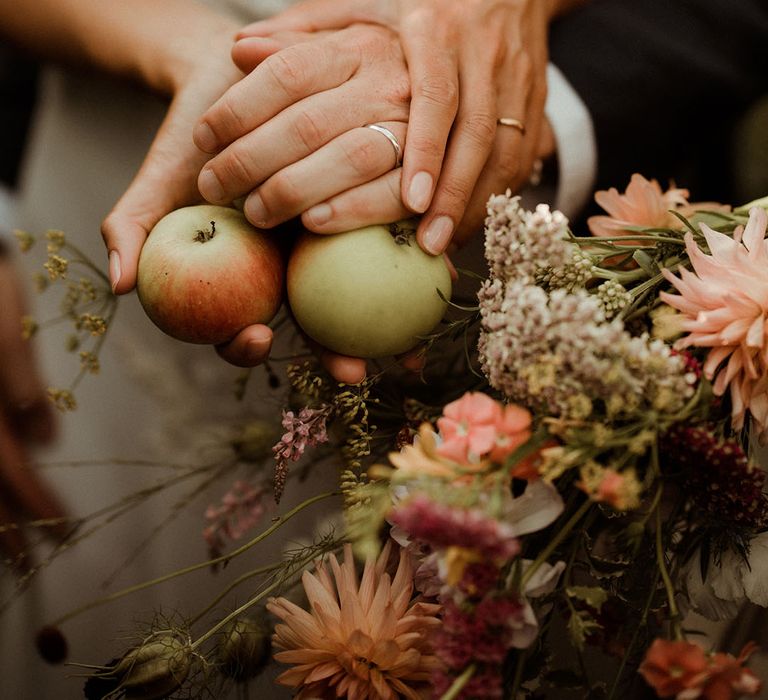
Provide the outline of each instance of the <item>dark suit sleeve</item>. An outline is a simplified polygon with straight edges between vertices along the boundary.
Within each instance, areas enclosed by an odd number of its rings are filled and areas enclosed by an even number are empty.
[[[768,91],[768,0],[595,0],[554,23],[550,37],[551,61],[559,67],[587,105],[594,122],[598,151],[597,188],[613,186],[623,189],[633,171],[656,178],[666,185],[670,178],[691,189],[695,199],[723,199],[728,196],[729,140],[733,125],[749,105]]]

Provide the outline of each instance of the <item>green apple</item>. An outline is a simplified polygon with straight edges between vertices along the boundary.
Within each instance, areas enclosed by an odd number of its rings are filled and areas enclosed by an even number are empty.
[[[444,257],[427,255],[417,244],[413,235],[414,225],[411,221],[390,225],[375,225],[340,234],[321,235],[305,232],[298,239],[290,255],[287,272],[287,293],[290,306],[298,324],[307,335],[323,346],[337,353],[361,358],[376,358],[404,353],[418,344],[421,337],[430,333],[443,317],[451,294],[451,277]]]
[[[276,314],[282,302],[284,277],[284,262],[278,246],[269,234],[252,226],[239,211],[232,208],[212,205],[196,205],[175,210],[160,220],[152,230],[142,249],[138,269],[137,291],[141,303],[150,319],[162,330],[175,338],[191,343],[218,344],[229,340],[248,325],[268,323]]]

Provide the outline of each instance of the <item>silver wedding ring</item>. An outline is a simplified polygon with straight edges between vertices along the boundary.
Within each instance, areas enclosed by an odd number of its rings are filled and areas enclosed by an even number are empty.
[[[396,160],[394,168],[399,168],[402,164],[402,149],[394,133],[387,128],[378,124],[369,124],[365,127],[379,132],[387,138],[391,144],[394,150]]]
[[[497,123],[500,125],[512,127],[519,130],[521,134],[525,134],[525,127],[523,123],[519,119],[504,117],[500,117],[502,118],[498,118]]]

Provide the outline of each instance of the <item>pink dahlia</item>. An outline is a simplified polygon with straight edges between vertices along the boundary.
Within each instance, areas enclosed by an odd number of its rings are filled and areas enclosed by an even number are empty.
[[[609,214],[590,217],[587,222],[589,229],[594,236],[610,237],[629,234],[632,227],[672,227],[680,222],[669,210],[677,210],[688,206],[688,190],[672,188],[663,193],[657,180],[649,180],[637,173],[632,176],[625,193],[621,195],[616,188],[596,192],[595,201]]]
[[[688,333],[674,344],[677,349],[694,346],[711,348],[703,367],[704,375],[713,382],[715,395],[723,395],[729,387],[732,404],[732,426],[736,431],[742,428],[747,410],[756,424],[762,442],[768,435],[768,345],[766,341],[766,316],[768,312],[768,244],[765,239],[768,216],[763,208],[751,208],[747,227],[738,227],[731,236],[717,232],[702,223],[701,228],[711,253],[707,255],[698,248],[691,234],[687,233],[684,241],[694,272],[681,268],[679,278],[666,269],[662,272],[680,294],[660,293],[662,300],[679,311],[679,329]]]
[[[368,559],[359,580],[350,547],[346,545],[343,563],[339,564],[334,554],[329,557],[333,577],[324,564],[319,564],[315,575],[305,571],[302,578],[310,609],[306,610],[284,598],[270,599],[267,609],[283,621],[275,627],[273,643],[279,650],[274,659],[293,666],[277,678],[276,682],[295,689],[297,699],[344,698],[351,700],[417,700],[427,695],[429,678],[440,667],[431,647],[431,631],[440,624],[437,615],[440,605],[412,601],[413,574],[408,555],[401,549],[398,568],[393,578],[385,571],[390,551],[388,542],[377,559]]]

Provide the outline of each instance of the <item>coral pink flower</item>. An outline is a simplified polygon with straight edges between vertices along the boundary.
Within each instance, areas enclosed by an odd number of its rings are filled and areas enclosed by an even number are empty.
[[[708,665],[708,657],[700,646],[684,641],[673,641],[657,638],[652,644],[638,670],[648,684],[653,687],[659,697],[664,698],[673,697],[684,691],[701,685],[702,680],[701,675],[706,669]]]
[[[757,647],[754,643],[747,644],[738,657],[723,653],[706,654],[700,646],[684,641],[673,641],[656,639],[648,650],[639,670],[648,684],[652,686],[660,698],[674,697],[678,700],[733,700],[744,695],[757,695],[762,687],[760,680],[743,665]]]
[[[596,192],[595,201],[609,214],[590,217],[587,222],[592,235],[606,237],[630,234],[630,227],[672,227],[680,222],[669,211],[689,206],[687,199],[688,190],[673,188],[663,192],[657,180],[649,180],[637,173],[632,175],[630,183],[622,196],[616,188]]]
[[[332,698],[396,700],[400,698],[415,700],[426,696],[430,677],[440,665],[432,651],[430,631],[438,625],[439,605],[411,601],[413,589],[413,573],[407,553],[401,549],[398,568],[393,579],[385,570],[390,551],[389,542],[377,559],[367,560],[359,583],[350,547],[346,545],[344,562],[340,565],[333,554],[329,557],[333,580],[324,564],[318,564],[316,575],[305,571],[302,580],[311,610],[305,610],[284,598],[270,600],[266,608],[284,622],[275,626],[274,645],[283,650],[275,654],[275,660],[294,665],[276,679],[278,683],[298,690],[297,699]]]
[[[714,381],[713,390],[716,395],[723,395],[729,386],[732,404],[732,426],[736,431],[742,428],[747,410],[755,422],[762,442],[768,435],[768,344],[766,340],[766,318],[768,314],[768,243],[765,238],[768,216],[763,208],[751,208],[746,228],[738,227],[731,237],[702,224],[701,228],[712,255],[707,255],[698,248],[691,234],[686,234],[685,243],[694,272],[681,268],[677,277],[665,269],[664,274],[680,294],[660,293],[662,300],[679,311],[679,329],[688,333],[675,344],[676,349],[694,346],[711,348],[703,368],[706,377]]]
[[[528,411],[516,405],[504,406],[482,392],[467,392],[459,399],[445,406],[442,417],[438,419],[437,424],[443,441],[437,450],[439,454],[460,464],[469,464],[478,461],[485,456],[490,456],[493,461],[500,461],[530,438],[531,415]]]

